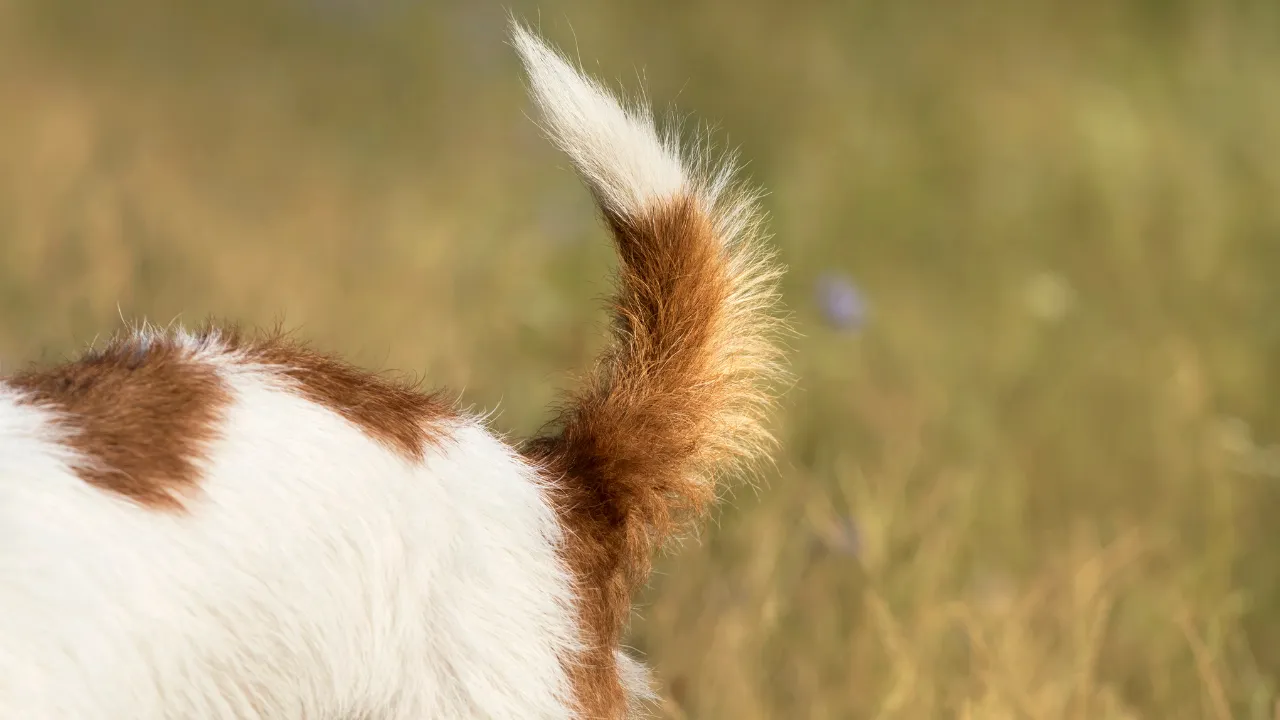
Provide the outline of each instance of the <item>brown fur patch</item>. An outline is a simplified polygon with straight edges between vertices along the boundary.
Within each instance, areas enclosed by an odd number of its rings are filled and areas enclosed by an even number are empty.
[[[198,463],[206,443],[214,439],[221,416],[230,398],[213,365],[192,359],[191,352],[173,338],[158,333],[144,342],[134,337],[115,341],[74,361],[56,367],[22,372],[2,382],[23,392],[28,401],[57,411],[61,421],[71,432],[67,442],[90,462],[76,471],[87,482],[152,507],[180,508],[182,496],[199,487]],[[302,346],[278,332],[250,339],[235,329],[207,326],[195,335],[206,351],[236,353],[239,360],[279,371],[305,398],[337,413],[392,450],[415,462],[422,459],[427,442],[439,442],[445,435],[444,420],[455,415],[439,394],[424,394],[408,385],[395,382]]]
[[[183,350],[160,338],[147,344],[135,339],[117,341],[102,350],[90,352],[75,361],[52,368],[23,372],[3,382],[23,392],[30,402],[59,412],[59,420],[70,432],[67,442],[90,462],[76,470],[91,485],[118,493],[149,507],[180,508],[182,494],[199,487],[198,463],[205,444],[214,438],[228,395],[212,367],[194,360]]]
[[[621,258],[614,312],[614,344],[582,389],[569,399],[556,422],[557,431],[534,439],[524,452],[543,469],[555,490],[554,503],[567,533],[562,555],[578,582],[580,625],[585,629],[587,651],[566,661],[580,711],[585,718],[623,718],[628,702],[613,658],[631,610],[631,594],[648,577],[651,553],[681,518],[700,513],[714,498],[714,481],[701,473],[700,460],[714,434],[724,388],[718,385],[716,333],[731,287],[722,252],[706,217],[687,199],[634,220],[606,214]]]
[[[420,462],[427,444],[442,441],[446,434],[445,421],[457,416],[441,393],[423,393],[410,384],[397,382],[359,368],[311,349],[277,331],[255,338],[247,338],[235,328],[217,328],[210,326],[199,333],[206,338],[214,335],[227,350],[238,353],[244,362],[260,364],[274,369],[292,382],[300,393],[309,400],[340,415],[358,427],[367,435],[409,459]]]

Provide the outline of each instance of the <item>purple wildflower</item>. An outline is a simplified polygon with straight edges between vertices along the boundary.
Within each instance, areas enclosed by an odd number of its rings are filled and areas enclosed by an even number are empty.
[[[867,305],[857,286],[847,277],[841,274],[830,272],[819,277],[817,284],[817,299],[819,307],[827,323],[836,329],[853,331],[859,329],[866,321]]]
[[[847,556],[856,557],[860,555],[862,547],[861,538],[857,525],[854,519],[850,517],[846,517],[839,520],[829,540],[829,547],[839,553]]]

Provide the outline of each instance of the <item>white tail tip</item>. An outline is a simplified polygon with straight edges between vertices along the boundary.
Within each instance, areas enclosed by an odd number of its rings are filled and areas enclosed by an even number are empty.
[[[649,108],[641,102],[627,106],[596,81],[587,76],[518,22],[513,21],[511,30],[514,44],[528,73],[530,93],[541,110],[544,129],[553,141],[569,156],[577,170],[605,208],[625,216],[635,216],[651,205],[684,194],[690,190],[689,181],[676,138],[658,134]]]

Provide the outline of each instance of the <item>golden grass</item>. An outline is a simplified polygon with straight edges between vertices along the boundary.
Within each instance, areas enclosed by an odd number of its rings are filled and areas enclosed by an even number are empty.
[[[631,636],[659,670],[670,718],[1012,718],[1077,719],[1275,718],[1280,644],[1280,118],[1280,10],[1266,2],[856,0],[819,6],[752,0],[613,4],[563,1],[540,3],[543,30],[605,75],[631,85],[644,67],[651,96],[723,126],[768,189],[776,241],[790,267],[786,297],[804,334],[794,353],[799,382],[778,425],[786,449],[765,488],[738,491],[702,538],[662,562]],[[5,0],[0,5],[0,355],[4,367],[60,355],[114,329],[119,316],[196,320],[211,312],[247,323],[284,322],[367,365],[413,370],[500,414],[499,425],[523,434],[540,424],[554,391],[598,349],[609,249],[586,196],[530,123],[499,5],[320,0],[196,2]],[[870,304],[866,324],[854,334],[824,326],[812,284],[831,270],[852,274]]]

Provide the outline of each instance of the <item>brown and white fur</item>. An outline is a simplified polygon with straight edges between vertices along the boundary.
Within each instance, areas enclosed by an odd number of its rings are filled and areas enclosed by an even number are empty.
[[[770,441],[764,422],[781,359],[774,336],[777,269],[763,246],[755,193],[734,183],[732,169],[656,130],[647,108],[621,103],[518,24],[512,34],[549,136],[566,152],[600,206],[620,256],[611,345],[548,431],[517,449],[435,395],[422,394],[276,336],[248,337],[227,329],[136,330],[67,364],[0,378],[0,718],[120,720],[250,718],[329,720],[413,720],[467,718],[624,718],[650,696],[644,669],[619,650],[632,592],[647,578],[651,551],[715,500],[719,479],[765,457]]]

